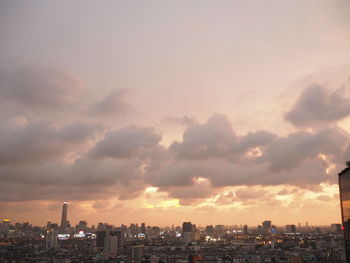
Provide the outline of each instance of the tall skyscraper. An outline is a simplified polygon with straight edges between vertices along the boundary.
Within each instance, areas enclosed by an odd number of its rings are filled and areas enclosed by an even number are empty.
[[[341,209],[342,225],[344,237],[346,259],[348,263],[350,262],[350,164],[348,161],[347,163],[347,167],[342,171],[338,174],[339,184],[340,199]]]
[[[64,202],[63,205],[62,210],[62,214],[60,227],[61,231],[64,231],[68,226],[67,218],[68,206],[67,202]]]

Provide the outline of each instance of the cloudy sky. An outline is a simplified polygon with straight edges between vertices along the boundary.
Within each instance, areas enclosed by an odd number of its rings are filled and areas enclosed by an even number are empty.
[[[251,1],[242,0],[142,1],[0,1],[0,196],[0,217],[43,225],[49,220],[59,222],[62,202],[69,202],[68,217],[74,225],[79,220],[87,220],[89,224],[104,222],[116,224],[136,222],[151,225],[178,225],[187,219],[201,226],[208,224],[243,224],[256,225],[267,218],[277,224],[327,224],[340,222],[337,174],[350,158],[350,3],[346,0],[281,0]]]

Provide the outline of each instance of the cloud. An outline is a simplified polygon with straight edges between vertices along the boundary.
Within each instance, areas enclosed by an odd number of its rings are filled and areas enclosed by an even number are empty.
[[[201,181],[195,180],[195,182],[191,185],[183,187],[172,187],[168,189],[166,188],[160,188],[160,191],[167,191],[169,197],[180,199],[180,201],[186,201],[186,205],[188,205],[196,202],[199,200],[211,197],[212,196],[217,192],[217,189],[213,189],[209,182],[206,180]],[[184,203],[179,203],[182,204]]]
[[[144,153],[148,151],[152,150],[157,147],[161,139],[159,135],[155,133],[154,129],[134,126],[129,126],[121,129],[108,132],[103,139],[98,142],[95,148],[91,150],[90,155],[94,158],[103,158],[107,157],[118,158],[126,158],[139,157]]]
[[[286,195],[290,194],[290,190],[289,192],[287,189],[283,189],[281,190],[276,194],[279,195],[283,195],[281,196]]]
[[[248,188],[241,188],[243,189],[239,189],[235,192],[237,200],[245,200],[256,199],[263,198],[267,193],[267,191],[261,190],[256,190]]]
[[[229,192],[218,195],[217,199],[215,201],[216,204],[221,205],[231,205],[236,201],[235,194],[231,191],[229,191]]]
[[[274,134],[264,130],[260,130],[255,132],[251,132],[244,136],[237,136],[232,128],[227,116],[222,114],[216,114],[209,118],[207,122],[203,124],[196,124],[188,127],[184,132],[182,142],[174,142],[170,147],[170,151],[175,154],[178,159],[190,160],[191,159],[220,159],[224,158],[231,159],[237,158],[251,148],[265,145],[271,142],[278,137]]]
[[[343,130],[335,127],[321,130],[317,132],[295,132],[283,137],[266,131],[251,132],[243,136],[235,135],[226,117],[222,115],[216,115],[203,124],[198,124],[187,128],[184,132],[184,138],[182,142],[177,142],[169,147],[169,155],[166,161],[160,164],[160,168],[148,173],[147,182],[155,186],[168,189],[175,188],[193,186],[196,178],[206,178],[214,188],[220,188],[228,186],[251,185],[278,185],[287,184],[312,188],[322,182],[334,182],[334,178],[327,175],[326,171],[329,163],[337,167],[341,166],[339,160],[346,148],[347,143],[350,139],[349,134]],[[245,154],[256,147],[259,154],[253,155]],[[325,163],[320,156],[325,156],[329,160]],[[203,138],[210,138],[211,134],[214,137],[208,140]],[[229,142],[227,146],[223,141]]]
[[[285,120],[298,127],[311,127],[314,125],[332,123],[340,120],[346,117],[350,114],[350,100],[342,94],[344,90],[340,89],[332,91],[321,85],[312,85],[305,89],[298,98],[291,110],[285,114]]]
[[[126,114],[130,105],[126,102],[127,90],[123,89],[116,89],[103,96],[94,92],[93,89],[88,89],[84,82],[77,76],[63,67],[52,65],[43,65],[36,63],[12,62],[0,65],[0,115],[4,118],[10,118],[16,116],[21,116],[32,119],[53,119],[63,121],[69,119],[75,122],[77,119],[89,121],[106,121],[107,118],[113,120],[117,116],[121,116]]]
[[[14,125],[12,122],[0,122],[0,165],[5,165],[9,164],[35,162],[43,162],[57,158],[61,158],[69,152],[78,150],[99,131],[99,126],[78,122],[59,128],[53,125],[52,123],[45,121],[30,123],[25,127]]]
[[[121,199],[130,199],[135,197],[142,193],[146,187],[142,179],[140,168],[141,163],[130,161],[130,162],[110,160],[91,161],[85,158],[77,160],[74,164],[58,163],[33,164],[11,165],[0,167],[0,200],[7,201],[34,200],[101,200],[115,197]]]
[[[59,110],[65,110],[66,107],[70,108],[75,107],[75,102],[83,93],[84,87],[81,81],[72,74],[63,68],[44,65],[18,63],[0,67],[0,100],[2,105],[8,107],[15,112],[20,113],[24,111],[41,112]]]
[[[338,159],[339,154],[344,151],[344,142],[348,142],[350,138],[348,133],[338,128],[330,128],[318,131],[317,133],[305,132],[299,132],[293,133],[285,137],[280,137],[264,147],[263,150],[263,154],[260,158],[260,160],[268,163],[271,171],[276,171],[286,169],[294,168],[307,159],[314,159],[320,154],[330,155]]]
[[[186,127],[192,126],[196,124],[197,124],[197,122],[196,118],[192,116],[188,116],[176,117],[169,116],[167,117],[162,120],[170,124],[173,124],[182,125]]]
[[[90,113],[96,116],[103,117],[114,117],[120,115],[124,115],[128,106],[125,99],[128,93],[128,91],[124,89],[117,89],[119,90],[114,90],[101,99],[91,106]]]
[[[324,202],[333,201],[334,199],[333,197],[326,195],[319,195],[317,198],[317,200]]]
[[[94,203],[92,206],[94,208],[98,210],[102,210],[108,208],[110,206],[110,202],[105,200],[99,200],[95,202]]]
[[[346,153],[350,138],[348,133],[335,127],[320,130],[316,132],[295,132],[282,137],[267,131],[250,132],[245,135],[236,135],[227,117],[216,114],[203,124],[197,124],[187,127],[184,132],[183,141],[173,144],[167,148],[160,145],[161,137],[152,127],[141,127],[133,125],[107,131],[103,137],[96,137],[96,133],[101,131],[100,127],[77,122],[69,125],[57,127],[47,122],[30,122],[23,125],[5,122],[0,127],[0,181],[2,186],[0,200],[14,201],[27,200],[60,200],[68,198],[72,200],[104,200],[117,197],[121,200],[132,199],[141,195],[148,186],[157,187],[166,197],[179,199],[181,204],[197,204],[208,198],[213,198],[227,187],[236,186],[259,186],[290,185],[316,190],[320,183],[335,183],[335,177],[328,175],[326,171],[329,165],[334,165],[336,170],[343,164],[339,162]],[[253,202],[249,200],[265,195],[262,191],[239,190],[234,196],[223,196],[217,202],[221,204],[237,201]],[[69,162],[64,158],[75,152],[74,159]],[[260,154],[248,155],[253,148]]]
[[[226,116],[224,115],[217,114],[208,119],[207,123],[194,125],[187,128],[183,135],[183,140],[181,143],[177,142],[173,143],[169,148],[181,159],[191,159],[214,158],[219,158],[228,155],[233,149],[236,143],[236,137]]]

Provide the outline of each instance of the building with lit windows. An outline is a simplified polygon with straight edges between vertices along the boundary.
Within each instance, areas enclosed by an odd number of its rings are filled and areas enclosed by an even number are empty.
[[[344,237],[345,250],[346,258],[348,263],[350,262],[350,162],[347,162],[347,167],[337,175],[339,175],[339,190],[340,196],[341,212],[342,226]]]
[[[51,230],[47,230],[46,235],[46,249],[52,249],[57,247],[58,231],[54,229],[49,229]]]

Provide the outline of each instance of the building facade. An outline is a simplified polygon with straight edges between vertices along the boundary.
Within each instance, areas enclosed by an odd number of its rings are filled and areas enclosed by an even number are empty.
[[[62,214],[60,227],[61,231],[63,231],[67,229],[68,225],[67,218],[68,206],[67,202],[64,202],[62,209]]]
[[[344,237],[345,250],[346,258],[347,262],[350,263],[350,167],[349,164],[347,168],[346,168],[338,174],[339,184],[340,202],[341,208],[341,212],[342,226]]]

